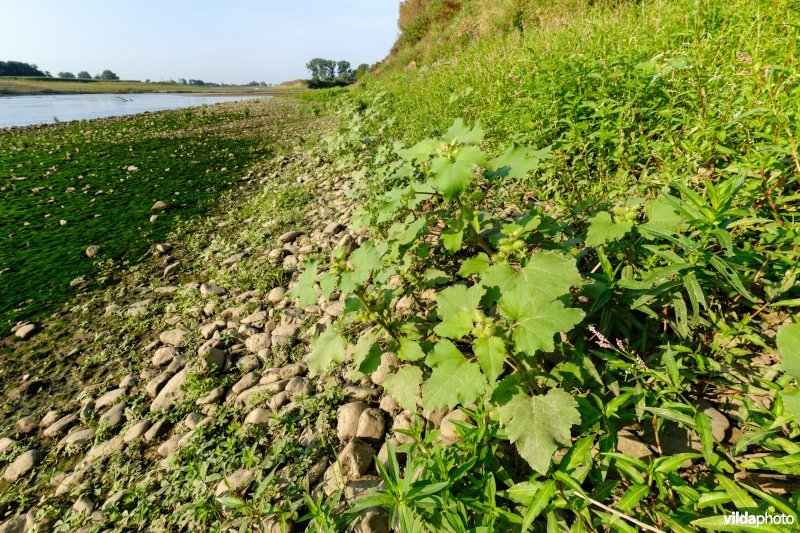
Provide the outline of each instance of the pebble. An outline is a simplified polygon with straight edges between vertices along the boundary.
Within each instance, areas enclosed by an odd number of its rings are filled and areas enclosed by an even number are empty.
[[[39,450],[33,449],[22,454],[13,462],[7,467],[2,478],[7,482],[12,483],[31,472],[45,457],[45,453]]]
[[[249,425],[267,425],[272,417],[271,411],[263,408],[257,408],[252,411],[245,417],[244,424]]]
[[[87,247],[85,251],[85,255],[90,258],[97,256],[98,254],[102,252],[102,247],[98,245],[91,245]]]
[[[378,441],[383,440],[385,429],[385,421],[382,410],[375,408],[367,408],[359,415],[356,437],[370,441]]]
[[[107,392],[95,400],[95,410],[100,411],[109,406],[115,403],[119,398],[123,397],[126,393],[126,388],[118,388]]]
[[[63,433],[79,419],[78,413],[72,413],[61,418],[48,427],[43,432],[43,436],[50,438],[56,437]]]
[[[154,354],[152,358],[151,363],[153,367],[158,368],[168,365],[173,359],[177,353],[177,349],[172,346],[164,346],[157,349]]]
[[[123,439],[124,443],[129,443],[143,437],[150,428],[151,424],[149,420],[141,420],[129,428],[125,433]]]
[[[18,434],[25,435],[31,433],[36,430],[39,426],[39,420],[35,415],[31,415],[19,419],[16,425],[16,430]]]
[[[116,427],[124,422],[125,418],[125,403],[121,402],[116,404],[100,417],[100,423],[105,425],[110,428]]]
[[[254,470],[240,469],[237,470],[220,481],[217,486],[215,492],[215,496],[218,497],[222,496],[226,492],[231,491],[243,495],[244,491],[254,478]]]
[[[284,298],[286,293],[286,289],[282,287],[274,287],[270,292],[267,297],[268,301],[274,304],[281,302]]]
[[[173,346],[181,346],[184,337],[188,332],[188,330],[181,328],[175,328],[177,329],[168,330],[161,333],[159,337],[160,341],[165,344]]]
[[[287,231],[278,237],[278,240],[283,243],[289,243],[293,242],[303,235],[303,232],[299,231]]]
[[[81,447],[90,442],[94,439],[95,434],[92,429],[84,429],[80,430],[74,431],[62,439],[60,443],[63,446],[70,446]]]
[[[27,340],[33,336],[39,329],[39,325],[34,323],[30,323],[22,326],[18,329],[14,333],[16,337],[22,340]]]
[[[340,407],[337,412],[337,435],[340,441],[345,442],[356,436],[358,432],[359,420],[362,413],[368,408],[366,404],[360,401],[346,404]]]
[[[167,410],[175,400],[183,396],[183,392],[181,388],[188,380],[188,373],[185,368],[172,377],[163,387],[151,404],[150,409],[152,411]]]

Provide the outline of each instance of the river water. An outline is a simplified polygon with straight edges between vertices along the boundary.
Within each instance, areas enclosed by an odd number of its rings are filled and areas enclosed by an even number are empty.
[[[64,121],[100,118],[154,111],[183,108],[255,98],[259,96],[218,96],[171,94],[73,94],[65,95],[0,96],[0,128],[11,126],[23,126],[37,124],[46,124]]]

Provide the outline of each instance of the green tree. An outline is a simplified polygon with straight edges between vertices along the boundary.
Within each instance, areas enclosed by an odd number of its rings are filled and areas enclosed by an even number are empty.
[[[113,72],[107,69],[106,69],[99,75],[99,79],[110,81],[112,81],[119,80],[119,77]]]
[[[337,61],[337,78],[343,81],[350,81],[350,79],[354,77],[354,73],[351,69],[351,65],[349,61],[343,60]]]
[[[369,70],[369,65],[365,63],[363,63],[359,65],[355,71],[355,80],[359,80],[365,75],[366,75]]]
[[[59,78],[68,79],[75,79],[76,77],[73,73],[69,72],[59,72],[58,75]]]
[[[90,73],[84,70],[82,70],[77,74],[77,78],[80,79],[91,79],[92,77]]]

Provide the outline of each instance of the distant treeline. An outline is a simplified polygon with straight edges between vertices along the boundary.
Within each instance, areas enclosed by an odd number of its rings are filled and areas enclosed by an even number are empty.
[[[350,84],[361,78],[369,69],[369,65],[365,64],[359,65],[356,69],[352,69],[349,61],[343,60],[338,61],[320,58],[314,58],[307,63],[306,67],[311,74],[311,79],[308,87],[315,88],[342,86]]]
[[[0,61],[0,76],[36,76],[45,77],[49,74],[42,71],[35,65],[17,61]]]

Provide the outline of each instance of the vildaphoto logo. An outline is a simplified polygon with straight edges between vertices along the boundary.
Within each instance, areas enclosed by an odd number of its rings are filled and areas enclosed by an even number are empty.
[[[795,524],[795,517],[790,515],[782,514],[751,514],[748,512],[741,513],[737,511],[735,513],[724,515],[724,523],[727,525],[754,525],[758,526],[765,525],[791,525]]]

